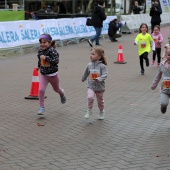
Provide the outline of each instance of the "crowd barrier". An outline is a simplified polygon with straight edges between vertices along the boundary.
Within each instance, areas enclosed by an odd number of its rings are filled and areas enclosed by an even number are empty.
[[[150,18],[149,14],[137,14],[135,15],[121,15],[121,19],[125,21],[126,23],[126,25],[130,32],[134,32],[135,30],[139,30],[139,27],[141,23],[145,23],[149,26],[147,27],[151,27],[151,16]],[[165,12],[161,14],[161,21],[162,19],[161,25],[168,25],[170,22],[170,12]]]
[[[52,36],[53,40],[60,41],[61,45],[64,40],[74,41],[77,42],[81,38],[89,37],[95,34],[95,30],[94,27],[90,26],[86,26],[86,19],[87,18],[84,17],[80,18],[71,18],[55,19],[33,20],[29,21],[21,20],[23,21],[5,22],[1,22],[0,29],[0,49],[2,48],[6,48],[20,46],[34,44],[38,43],[39,37],[41,34],[46,33],[50,34]],[[108,27],[108,23],[115,18],[117,17],[115,16],[108,16],[106,20],[104,21],[103,25],[102,34],[107,34]]]
[[[73,18],[53,19],[37,20],[25,21],[27,20],[8,22],[1,22],[0,29],[0,47],[1,51],[4,49],[9,49],[14,50],[17,48],[22,54],[23,50],[23,47],[31,45],[38,44],[38,40],[39,36],[43,33],[47,33],[51,35],[53,39],[57,42],[62,46],[64,41],[71,42],[79,43],[81,39],[86,39],[95,34],[95,31],[93,27],[86,26],[86,19],[87,18],[84,17],[80,18]],[[144,22],[150,26],[150,21],[151,17],[147,14],[140,14],[136,15],[121,15],[121,20],[123,20],[126,24],[127,29],[131,32],[135,32],[134,31],[139,29],[140,24]],[[102,31],[102,35],[107,35],[108,31],[108,26],[109,22],[115,18],[117,18],[117,16],[108,16],[106,20],[104,21]],[[161,15],[162,23],[160,24],[169,24],[170,22],[170,12],[166,12]]]

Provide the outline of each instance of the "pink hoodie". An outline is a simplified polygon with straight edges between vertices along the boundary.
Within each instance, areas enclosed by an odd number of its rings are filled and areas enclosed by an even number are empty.
[[[166,58],[166,48],[169,47],[170,47],[170,43],[169,43],[165,45],[162,57],[162,59]]]
[[[161,48],[161,45],[163,41],[163,37],[161,33],[155,34],[153,31],[152,36],[152,37],[155,43],[155,48]]]

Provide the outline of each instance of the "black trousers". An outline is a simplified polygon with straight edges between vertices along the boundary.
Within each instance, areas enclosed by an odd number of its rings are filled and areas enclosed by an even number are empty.
[[[149,58],[148,60],[148,52],[144,52],[143,54],[139,56],[140,63],[141,71],[144,71],[144,67],[143,62],[145,59],[145,62],[148,62]]]
[[[160,63],[161,59],[161,48],[155,48],[155,51],[153,51],[153,60],[155,61],[157,55],[157,62]]]

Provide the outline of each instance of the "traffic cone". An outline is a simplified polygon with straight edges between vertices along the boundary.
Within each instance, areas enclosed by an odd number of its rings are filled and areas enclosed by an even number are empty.
[[[120,64],[124,64],[128,63],[124,61],[123,53],[122,44],[119,44],[118,50],[117,61],[113,63]]]
[[[34,68],[33,71],[32,83],[29,96],[27,97],[25,97],[25,99],[29,99],[38,100],[39,98],[38,99],[39,87],[39,77],[37,68]]]

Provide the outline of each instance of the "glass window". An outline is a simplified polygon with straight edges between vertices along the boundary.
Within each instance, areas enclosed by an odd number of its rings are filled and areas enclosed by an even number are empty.
[[[23,10],[24,8],[24,0],[1,0],[0,5],[0,9],[13,10],[11,9],[16,8],[18,10]]]

